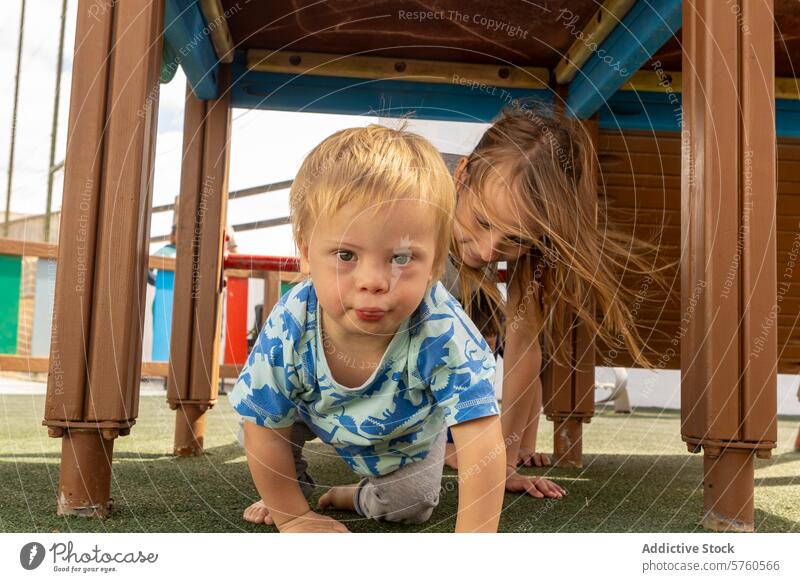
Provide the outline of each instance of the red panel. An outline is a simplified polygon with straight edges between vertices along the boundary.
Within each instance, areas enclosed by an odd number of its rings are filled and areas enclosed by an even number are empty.
[[[227,294],[225,328],[225,344],[224,363],[229,364],[244,364],[248,356],[247,341],[247,316],[248,294],[248,278],[228,277],[226,288]]]

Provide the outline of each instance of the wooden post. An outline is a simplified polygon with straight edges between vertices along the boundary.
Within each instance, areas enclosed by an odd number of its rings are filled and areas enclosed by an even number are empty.
[[[205,412],[217,403],[223,280],[223,249],[228,190],[228,173],[230,149],[230,113],[228,83],[229,67],[225,65],[220,68],[220,97],[215,100],[203,101],[196,99],[187,84],[178,229],[172,335],[167,393],[168,404],[176,413],[174,453],[179,456],[201,455],[203,451]]]
[[[542,371],[542,386],[544,409],[547,419],[554,422],[554,466],[559,467],[582,468],[582,424],[590,422],[594,412],[594,384],[595,344],[585,325],[576,319],[573,312],[569,309],[565,315],[572,321],[563,341],[569,342],[570,367],[562,366],[551,360],[544,365]]]
[[[566,334],[564,338],[556,338],[556,345],[563,341],[567,343],[567,348],[571,361],[569,367],[559,365],[551,360],[543,365],[542,374],[542,392],[544,409],[547,419],[554,422],[554,466],[560,467],[582,468],[582,424],[590,422],[594,412],[595,358],[595,341],[584,324],[576,318],[573,310],[568,309],[565,314],[570,325],[565,326]],[[598,140],[598,122],[596,117],[583,123],[596,153]],[[590,299],[589,312],[594,312],[594,304]]]
[[[57,513],[105,518],[110,508],[109,498],[113,441],[117,436],[128,434],[138,414],[138,403],[154,153],[157,120],[164,0],[153,0],[147,3],[114,3],[98,14],[89,0],[81,0],[78,8],[55,299],[44,424],[48,426],[50,436],[63,438]]]
[[[753,456],[768,457],[777,440],[776,413],[777,320],[776,245],[776,150],[774,84],[773,0],[737,0],[732,5],[711,0],[685,1],[683,7],[683,40],[682,239],[685,246],[681,255],[682,314],[688,321],[681,347],[681,399],[682,437],[692,452],[704,451],[704,506],[702,526],[716,531],[750,531],[754,529],[753,487]]]
[[[260,323],[260,327],[264,326],[270,313],[281,297],[280,291],[281,287],[281,282],[280,273],[276,271],[263,271],[264,286],[262,316],[262,320]]]

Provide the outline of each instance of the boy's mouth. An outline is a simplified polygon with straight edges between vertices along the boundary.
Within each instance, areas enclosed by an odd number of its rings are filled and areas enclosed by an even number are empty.
[[[358,318],[364,321],[378,321],[383,318],[386,312],[384,310],[371,308],[366,308],[362,309],[356,309],[355,311]]]

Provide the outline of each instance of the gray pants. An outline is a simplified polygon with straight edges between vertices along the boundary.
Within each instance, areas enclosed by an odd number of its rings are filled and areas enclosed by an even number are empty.
[[[354,505],[358,514],[377,521],[385,521],[409,524],[418,524],[426,522],[439,502],[446,443],[446,429],[435,438],[425,459],[409,464],[388,475],[364,477],[359,483],[354,498]],[[307,472],[308,464],[301,453],[305,443],[318,437],[303,422],[295,422],[291,435],[291,443],[298,483],[307,500],[311,498],[315,485],[313,480]]]
[[[374,476],[361,478],[355,497],[355,509],[361,515],[379,521],[387,521],[411,524],[418,524],[426,522],[439,502],[446,443],[446,429],[433,440],[429,453],[425,459],[406,465],[390,474],[378,477]]]

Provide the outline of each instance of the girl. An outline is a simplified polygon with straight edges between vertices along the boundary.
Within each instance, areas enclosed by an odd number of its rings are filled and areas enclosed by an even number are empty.
[[[632,313],[627,307],[636,293],[620,286],[621,272],[647,275],[666,291],[660,272],[672,265],[655,267],[650,255],[657,251],[657,246],[610,229],[598,204],[595,155],[585,127],[575,120],[554,113],[552,107],[519,102],[504,110],[483,136],[471,154],[460,161],[455,172],[457,203],[452,243],[453,266],[459,275],[462,301],[469,314],[477,303],[491,316],[504,341],[502,426],[507,449],[507,491],[527,492],[536,497],[560,497],[564,490],[546,479],[520,476],[515,467],[550,465],[548,457],[534,452],[542,399],[540,372],[542,358],[541,339],[547,354],[557,363],[569,365],[564,343],[556,340],[564,335],[564,310],[569,307],[588,327],[591,334],[610,345],[628,349],[639,365],[652,369],[651,363],[644,357]],[[506,302],[498,291],[495,263],[508,262]],[[598,317],[587,307],[594,303]]]

